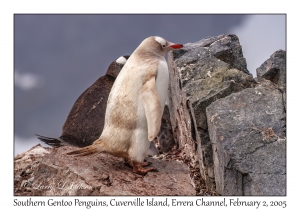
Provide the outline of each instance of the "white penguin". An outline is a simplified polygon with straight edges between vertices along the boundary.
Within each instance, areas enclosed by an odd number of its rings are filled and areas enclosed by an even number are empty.
[[[169,42],[163,38],[156,36],[152,36],[144,40],[136,49],[129,58],[115,81],[109,96],[106,109],[104,129],[100,137],[90,146],[67,153],[67,155],[85,156],[95,153],[108,153],[118,157],[124,157],[133,168],[133,172],[144,175],[150,171],[158,171],[153,167],[143,168],[150,164],[144,161],[145,157],[151,141],[156,137],[160,129],[163,110],[166,101],[169,78],[168,66],[164,56],[169,51],[182,48],[183,45]]]

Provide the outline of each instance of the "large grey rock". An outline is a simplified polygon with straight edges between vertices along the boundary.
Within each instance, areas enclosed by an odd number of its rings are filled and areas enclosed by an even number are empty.
[[[269,59],[264,62],[260,67],[256,69],[258,80],[258,81],[262,81],[262,79],[266,79],[269,80],[275,84],[284,92],[286,92],[286,51],[282,50],[278,50],[271,55]]]
[[[214,178],[214,172],[212,148],[207,128],[206,109],[212,102],[249,87],[253,87],[256,83],[247,69],[246,65],[246,61],[242,53],[242,48],[236,35],[222,35],[203,39],[198,42],[185,44],[184,48],[169,54],[169,65],[171,70],[170,79],[170,105],[171,121],[174,133],[184,147],[185,153],[190,154],[189,157],[197,157],[196,161],[200,168],[200,172],[206,183],[207,188],[211,190],[215,189]],[[178,130],[180,131],[178,136]]]
[[[265,80],[263,79],[269,80],[276,85],[283,94],[283,101],[285,109],[286,109],[286,51],[282,50],[278,50],[273,53],[268,60],[265,61],[260,67],[256,69],[257,73],[257,78],[259,82],[263,82]]]
[[[210,138],[213,144],[216,191],[222,195],[286,195],[286,130],[285,111],[282,98],[282,93],[268,81],[254,88],[249,88],[233,94],[225,98],[217,100],[207,107],[207,115],[209,132]]]
[[[225,69],[219,69],[212,72],[209,77],[204,78],[192,83],[193,87],[189,90],[193,90],[193,95],[188,99],[194,111],[196,122],[197,127],[204,129],[207,129],[207,125],[206,112],[205,114],[206,107],[214,101],[220,98],[223,98],[233,93],[244,89],[250,87],[254,87],[255,81],[250,75],[246,74],[241,71],[237,69],[229,69],[223,68]]]

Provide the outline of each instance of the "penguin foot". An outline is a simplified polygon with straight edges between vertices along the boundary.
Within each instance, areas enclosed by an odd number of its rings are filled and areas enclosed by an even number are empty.
[[[154,172],[158,172],[158,170],[156,168],[152,167],[148,168],[144,168],[145,164],[148,165],[149,165],[148,162],[144,162],[140,163],[136,162],[133,162],[133,172],[141,175],[145,175],[149,172],[151,171]]]
[[[145,161],[141,163],[141,166],[145,167],[151,165],[152,163],[153,162],[149,162]]]
[[[124,165],[125,165],[129,166],[133,168],[134,167],[132,163],[130,163],[130,161],[128,159],[124,158]],[[145,162],[141,162],[140,164],[142,167],[146,167],[147,166],[152,165],[152,162],[143,161]]]

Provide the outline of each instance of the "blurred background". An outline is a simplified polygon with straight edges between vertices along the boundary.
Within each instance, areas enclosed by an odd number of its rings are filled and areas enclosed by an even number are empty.
[[[72,106],[81,93],[96,81],[99,77],[103,75],[112,61],[123,55],[131,54],[141,41],[150,36],[155,35],[163,37],[172,42],[185,44],[191,42],[195,42],[209,36],[217,36],[223,34],[236,34],[239,38],[249,71],[256,77],[256,69],[278,49],[286,50],[286,15],[144,15],[21,15],[14,15],[14,155],[24,152],[33,146],[41,142],[36,138],[35,134],[51,137],[60,137],[63,124]]]

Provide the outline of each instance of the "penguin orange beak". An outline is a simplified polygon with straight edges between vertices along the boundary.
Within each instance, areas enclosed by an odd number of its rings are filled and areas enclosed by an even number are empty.
[[[174,49],[179,49],[183,47],[183,45],[181,44],[173,44],[169,46]]]

